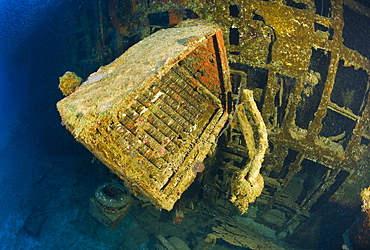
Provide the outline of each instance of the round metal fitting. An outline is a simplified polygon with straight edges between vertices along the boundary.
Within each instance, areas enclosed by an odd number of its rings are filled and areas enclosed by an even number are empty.
[[[115,182],[110,182],[102,185],[96,189],[95,193],[95,197],[98,202],[103,208],[106,212],[113,213],[117,213],[122,211],[126,206],[130,205],[131,201],[131,196],[126,192],[124,187]]]

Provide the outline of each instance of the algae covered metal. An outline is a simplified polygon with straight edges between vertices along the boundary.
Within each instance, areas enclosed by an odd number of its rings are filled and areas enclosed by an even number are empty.
[[[174,204],[194,180],[201,164],[216,140],[229,115],[227,98],[231,88],[229,70],[223,43],[221,29],[212,24],[201,21],[189,21],[176,28],[161,30],[139,42],[110,64],[102,67],[94,73],[72,94],[58,102],[57,106],[65,126],[74,136],[80,142],[115,173],[124,180],[126,185],[136,194],[143,195],[158,207],[171,210]]]
[[[236,107],[236,114],[244,139],[248,153],[249,161],[241,170],[235,173],[232,181],[231,182],[231,196],[230,200],[237,206],[242,213],[246,212],[250,203],[254,202],[257,197],[261,195],[264,184],[263,178],[260,173],[266,150],[268,147],[267,132],[265,124],[254,100],[253,95],[253,91],[245,89],[243,92],[243,102]]]
[[[220,84],[225,87],[225,97],[229,95],[236,105],[241,101],[245,89],[253,90],[253,95],[266,126],[268,145],[262,166],[255,157],[259,145],[266,147],[266,141],[258,130],[256,120],[245,102],[231,114],[232,121],[224,129],[214,157],[208,158],[199,191],[208,205],[197,211],[198,215],[207,208],[212,216],[218,211],[226,216],[214,221],[217,225],[205,240],[209,245],[217,244],[217,239],[222,239],[231,244],[244,247],[259,248],[244,237],[247,233],[244,227],[252,220],[260,227],[269,228],[276,239],[282,239],[298,245],[315,249],[323,246],[322,232],[329,232],[325,226],[331,225],[342,230],[325,235],[333,242],[342,242],[342,233],[350,227],[353,219],[348,211],[360,210],[361,199],[358,195],[364,188],[369,186],[370,118],[370,53],[368,47],[370,10],[358,2],[330,0],[307,1],[213,0],[206,1],[184,0],[151,0],[130,2],[131,10],[130,22],[124,17],[129,8],[118,0],[111,16],[115,29],[127,40],[136,38],[136,33],[141,39],[157,29],[172,26],[184,18],[200,18],[218,23],[223,32],[227,57],[230,63],[232,94],[228,86],[228,79]],[[207,67],[209,61],[205,60],[186,67],[195,78],[208,81],[210,72]],[[184,65],[172,56],[162,58],[165,64],[151,62],[146,54],[141,60],[146,60],[156,73],[156,68],[174,64],[170,72]],[[182,40],[184,44],[191,44],[204,35],[197,32]],[[230,110],[221,91],[214,95],[221,100],[221,106]],[[89,82],[108,74],[103,69],[90,78]],[[193,171],[201,171],[204,167],[200,161],[194,161]],[[241,216],[235,213],[235,205],[243,212],[249,212]],[[204,56],[199,52],[194,58],[201,61]],[[250,171],[253,160],[258,171]],[[249,180],[252,172],[256,174],[254,180]],[[215,128],[214,136],[221,131]],[[162,159],[168,159],[168,155],[163,155]],[[151,96],[162,98],[161,94]],[[143,215],[143,222],[149,219]],[[265,229],[258,232],[265,235]],[[149,52],[155,47],[148,47]],[[255,200],[253,205],[247,204]]]

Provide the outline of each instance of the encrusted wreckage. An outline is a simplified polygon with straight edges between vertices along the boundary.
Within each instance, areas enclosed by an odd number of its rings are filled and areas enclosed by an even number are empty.
[[[131,189],[134,194],[146,196],[154,205],[171,211],[174,204],[193,181],[197,173],[203,171],[202,162],[216,142],[219,134],[229,116],[228,97],[231,89],[229,70],[220,29],[216,26],[200,21],[184,22],[181,27],[158,31],[135,45],[109,65],[102,67],[94,73],[73,93],[56,104],[63,122],[73,135],[80,142],[115,173],[125,181],[125,185]]]
[[[242,213],[246,212],[250,203],[254,202],[257,197],[261,195],[264,185],[263,178],[260,173],[260,169],[265,156],[265,152],[268,146],[267,133],[265,124],[253,98],[253,91],[245,89],[243,92],[243,102],[236,107],[236,114],[240,128],[244,138],[246,146],[249,160],[247,164],[234,174],[234,178],[231,182],[231,200],[239,209]],[[258,135],[254,135],[253,127],[255,127],[256,133]],[[246,114],[250,114],[247,118]],[[249,122],[248,117],[252,121]]]
[[[369,110],[369,79],[370,67],[369,54],[359,46],[353,45],[350,39],[357,36],[345,22],[343,16],[349,20],[353,11],[370,18],[366,8],[349,1],[324,1],[323,6],[319,2],[303,1],[270,2],[262,1],[222,1],[199,3],[199,9],[189,7],[202,18],[208,18],[221,24],[226,35],[225,42],[232,71],[232,84],[253,89],[268,131],[269,148],[261,170],[265,186],[255,204],[258,209],[256,221],[269,226],[274,229],[280,238],[289,238],[296,242],[308,238],[315,239],[315,233],[307,235],[307,227],[314,228],[312,223],[319,218],[311,216],[316,212],[329,200],[339,206],[357,208],[360,202],[358,195],[361,189],[369,185],[369,167],[368,163],[370,115]],[[220,180],[216,185],[208,184],[219,190],[211,192],[213,196],[227,198],[229,194],[224,186],[231,178],[236,166],[244,166],[249,150],[244,144],[245,136],[238,124],[229,129],[227,145],[221,152],[223,165],[217,175]],[[215,182],[214,177],[208,180]]]
[[[163,22],[173,27],[180,19],[199,17],[218,24],[223,32],[227,58],[230,64],[231,86],[227,83],[228,76],[224,82],[225,97],[213,93],[221,102],[219,109],[231,116],[233,121],[227,122],[226,114],[217,125],[227,124],[220,137],[221,128],[217,127],[210,137],[213,142],[219,141],[213,165],[206,165],[203,181],[203,197],[216,205],[222,200],[231,200],[244,212],[249,204],[240,201],[255,201],[245,216],[250,216],[257,222],[274,229],[276,237],[299,244],[302,240],[314,247],[318,244],[320,225],[324,225],[327,217],[336,218],[335,212],[325,215],[322,208],[327,205],[360,210],[361,199],[358,195],[362,189],[369,186],[370,124],[369,82],[370,66],[368,44],[369,25],[356,25],[356,21],[369,24],[370,9],[354,1],[324,0],[317,1],[295,0],[291,1],[223,0],[198,1],[192,0],[157,0],[152,1],[129,1],[129,12],[118,3],[116,8],[112,8],[115,26],[124,37],[134,37],[141,33],[142,38],[162,27]],[[265,139],[260,135],[256,120],[243,96],[243,89],[251,89],[268,133],[268,147],[260,172],[253,181],[260,180],[253,185],[245,171],[255,155],[259,155],[252,148],[263,150]],[[215,227],[214,235],[207,238],[212,243],[212,237],[221,238],[230,243],[235,244],[226,228],[235,222],[219,220],[219,228]],[[146,63],[155,69],[176,64],[170,60],[164,64],[152,65],[153,61]],[[186,169],[191,169],[191,165],[204,160],[205,154],[196,160],[188,161]],[[254,189],[254,196],[241,195],[247,188]],[[205,73],[199,68],[188,68],[189,72]],[[243,103],[233,110],[231,104]],[[197,35],[190,35],[197,37],[203,36],[201,29]],[[244,242],[242,246],[254,248]],[[157,145],[166,144],[162,139]],[[100,76],[98,71],[92,78]],[[340,234],[337,242],[343,240]],[[134,122],[137,117],[129,117]],[[224,211],[229,210],[225,203]],[[237,190],[243,185],[243,190]],[[105,72],[103,67],[100,74]],[[193,172],[190,179],[195,177]],[[171,204],[178,198],[179,193]],[[160,183],[167,183],[167,179]],[[260,190],[262,182],[264,187]]]

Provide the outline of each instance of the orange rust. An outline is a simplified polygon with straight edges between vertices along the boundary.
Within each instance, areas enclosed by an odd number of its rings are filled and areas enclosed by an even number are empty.
[[[223,66],[228,64],[221,62],[217,49],[214,34],[219,28],[215,25],[201,24],[196,20],[196,29],[187,26],[159,31],[133,46],[115,62],[101,68],[102,73],[110,70],[110,76],[78,90],[82,95],[77,98],[69,98],[58,103],[58,110],[70,118],[64,122],[78,140],[97,156],[132,188],[134,193],[144,195],[156,205],[164,209],[171,210],[182,194],[194,180],[195,176],[191,168],[195,162],[202,161],[207,155],[226,121],[227,111],[225,103],[221,98],[229,96],[219,92],[220,88],[230,91],[230,82],[220,81],[219,77],[230,78],[224,73],[229,71]],[[95,114],[88,117],[81,117],[68,115],[76,110],[69,107],[79,106],[87,113]],[[169,52],[165,54],[147,53],[148,44]],[[101,115],[101,103],[116,103],[102,108],[108,112]],[[169,164],[171,170],[162,171],[163,163]],[[98,146],[90,142],[95,138],[99,141]],[[120,125],[113,129],[108,129],[113,125]],[[188,45],[177,41],[188,41]],[[188,152],[188,156],[184,159],[184,152]],[[169,41],[168,46],[162,40]],[[142,56],[148,57],[141,61]],[[96,133],[101,130],[105,133]],[[164,65],[167,70],[162,70]],[[119,115],[108,115],[112,113]]]
[[[184,218],[180,216],[176,216],[173,221],[174,224],[181,224],[183,219]]]
[[[169,26],[172,27],[176,26],[184,17],[184,13],[183,11],[178,9],[173,9],[173,8],[169,10]]]
[[[147,152],[145,156],[145,157],[149,158],[150,156],[151,154],[152,156],[153,151],[151,150]]]

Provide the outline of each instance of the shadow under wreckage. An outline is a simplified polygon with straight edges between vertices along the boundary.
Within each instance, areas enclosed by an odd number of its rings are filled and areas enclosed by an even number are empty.
[[[347,1],[321,1],[321,7],[316,3],[297,4],[289,0],[286,4],[261,1],[220,1],[215,4],[202,2],[184,1],[183,7],[212,23],[198,19],[183,22],[174,28],[161,30],[139,42],[110,64],[101,68],[81,84],[66,77],[61,78],[60,87],[63,92],[72,93],[57,104],[64,124],[73,136],[124,181],[133,194],[143,196],[156,206],[168,210],[175,209],[177,219],[182,219],[185,210],[181,196],[198,175],[201,183],[202,198],[214,205],[214,209],[225,215],[214,220],[212,230],[203,241],[211,249],[219,238],[233,245],[256,249],[260,243],[277,249],[283,247],[274,242],[255,243],[251,238],[259,238],[250,232],[251,224],[257,223],[273,230],[273,239],[313,248],[325,242],[324,237],[333,237],[339,246],[350,248],[368,243],[359,239],[351,228],[361,204],[360,191],[369,186],[369,151],[370,131],[369,82],[370,63],[365,50],[353,48],[347,38],[353,35],[345,22],[355,11],[358,15],[359,7]],[[154,1],[142,11],[152,15],[161,10],[173,11],[171,3],[158,5],[160,1]],[[235,205],[243,213],[248,212],[241,216],[235,212]],[[367,19],[370,15],[361,11]],[[253,223],[245,223],[249,218]]]

